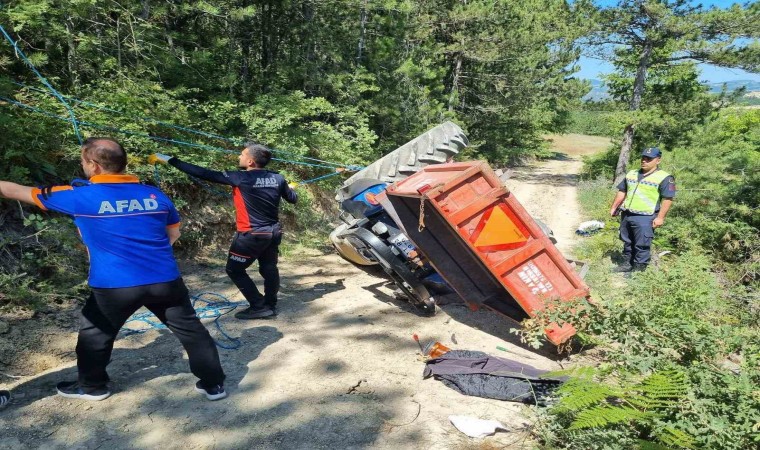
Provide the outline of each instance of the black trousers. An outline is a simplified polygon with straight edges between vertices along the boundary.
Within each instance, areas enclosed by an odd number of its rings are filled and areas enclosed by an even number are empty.
[[[277,265],[282,234],[278,225],[270,234],[265,232],[259,233],[255,232],[235,233],[228,255],[226,267],[226,272],[253,309],[273,308],[276,306],[280,282],[279,271]],[[259,272],[264,280],[264,292],[263,296],[245,270],[258,260],[259,265]]]
[[[106,368],[110,361],[115,338],[126,321],[135,311],[144,306],[169,328],[180,341],[188,355],[191,372],[200,379],[203,385],[209,387],[222,384],[225,378],[220,362],[216,345],[207,330],[199,320],[191,304],[188,291],[180,278],[170,282],[123,288],[108,289],[94,288],[81,313],[81,323],[76,350],[79,382],[82,387],[103,387],[109,379]]]

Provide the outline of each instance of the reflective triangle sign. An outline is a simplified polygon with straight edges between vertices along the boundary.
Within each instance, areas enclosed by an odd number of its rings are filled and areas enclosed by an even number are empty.
[[[479,251],[495,251],[515,249],[524,245],[531,236],[525,227],[505,205],[499,204],[486,211],[481,218],[479,223],[474,232],[469,239]]]

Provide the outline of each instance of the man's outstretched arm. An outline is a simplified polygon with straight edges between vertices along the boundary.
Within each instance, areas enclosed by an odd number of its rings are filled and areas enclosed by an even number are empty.
[[[175,157],[161,154],[154,154],[149,157],[149,162],[155,162],[172,165],[174,167],[192,176],[214,183],[229,185],[233,185],[233,183],[225,172],[211,170],[192,164],[182,161]]]
[[[4,181],[0,181],[0,196],[8,199],[20,201],[31,204],[36,205],[32,195],[33,187],[25,186],[10,182]]]

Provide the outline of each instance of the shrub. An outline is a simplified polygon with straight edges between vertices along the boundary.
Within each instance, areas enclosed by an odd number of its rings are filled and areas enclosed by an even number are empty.
[[[556,306],[535,320],[525,339],[534,341],[548,321],[569,321],[577,325],[579,342],[597,347],[597,367],[569,371],[570,381],[559,391],[556,405],[539,413],[537,432],[547,447],[580,449],[655,448],[746,449],[760,445],[760,332],[757,300],[758,264],[757,180],[760,111],[728,112],[696,133],[689,148],[677,148],[666,158],[669,170],[675,173],[679,191],[665,227],[657,231],[653,253],[668,249],[673,253],[660,257],[653,268],[625,282],[609,272],[609,257],[620,251],[615,222],[583,243],[576,253],[593,264],[587,280],[599,305],[595,308],[583,303]],[[581,182],[580,201],[590,218],[605,218],[614,191],[604,179]],[[654,383],[673,395],[662,407],[651,407],[645,383]],[[595,160],[598,168],[603,168],[603,156]]]

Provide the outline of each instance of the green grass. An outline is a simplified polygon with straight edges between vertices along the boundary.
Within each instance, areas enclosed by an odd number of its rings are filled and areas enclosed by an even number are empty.
[[[593,386],[606,386],[614,395],[585,403],[589,389],[576,389],[578,382],[560,390],[560,404],[584,404],[572,412],[559,407],[540,412],[542,419],[535,431],[547,448],[568,448],[572,449],[665,448],[741,449],[754,447],[759,443],[760,403],[760,331],[757,313],[740,300],[744,287],[726,284],[722,269],[726,264],[713,257],[710,249],[696,245],[673,247],[673,233],[685,234],[698,243],[698,234],[710,230],[696,225],[702,218],[694,213],[673,218],[667,226],[675,228],[669,233],[660,233],[652,251],[674,249],[673,253],[663,257],[646,272],[635,274],[630,280],[610,272],[611,257],[619,253],[622,245],[617,236],[617,219],[609,219],[609,207],[615,192],[606,178],[583,181],[579,187],[579,200],[587,217],[605,221],[608,225],[603,231],[583,240],[575,252],[592,266],[586,280],[599,307],[564,313],[579,329],[580,342],[597,347],[598,366],[594,371]],[[622,389],[659,374],[682,377],[685,391],[677,400],[651,414],[641,402],[641,392]],[[618,420],[625,411],[625,421]]]
[[[568,132],[573,133],[597,136],[613,137],[619,135],[621,131],[617,128],[613,119],[615,113],[610,111],[598,111],[583,110],[579,111],[573,111],[570,115],[570,123],[568,127]]]

